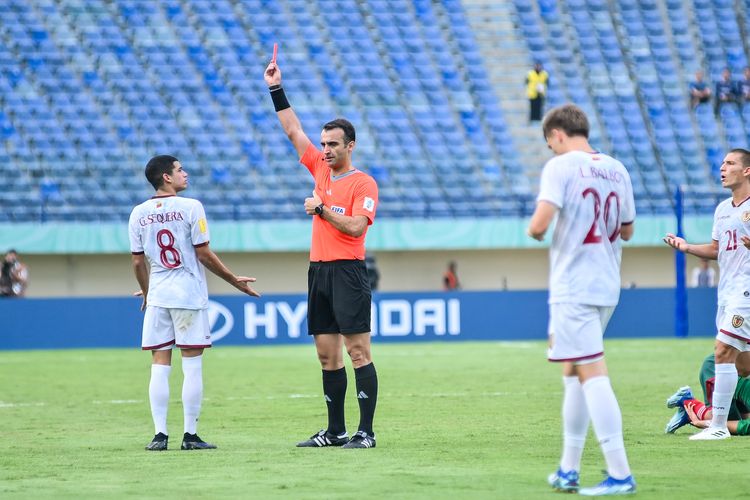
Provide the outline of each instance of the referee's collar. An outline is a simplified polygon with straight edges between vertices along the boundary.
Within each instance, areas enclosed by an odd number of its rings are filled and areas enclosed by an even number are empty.
[[[348,171],[342,174],[338,175],[331,175],[331,179],[335,181],[344,178],[357,172],[359,171],[355,168],[353,169]]]

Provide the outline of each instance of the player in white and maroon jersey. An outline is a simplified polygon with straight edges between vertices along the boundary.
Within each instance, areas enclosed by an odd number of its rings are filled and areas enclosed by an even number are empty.
[[[573,104],[552,109],[543,120],[543,130],[548,146],[557,156],[546,163],[541,175],[541,185],[536,208],[527,231],[531,237],[541,241],[554,218],[558,217],[550,248],[549,319],[549,361],[562,362],[564,390],[562,415],[564,434],[563,451],[558,470],[547,481],[554,489],[590,495],[626,494],[635,492],[636,485],[631,473],[624,447],[621,412],[609,380],[603,350],[603,333],[619,299],[620,286],[621,239],[628,241],[633,236],[635,212],[630,176],[622,163],[593,149],[588,142],[589,126],[585,113]],[[579,489],[580,462],[590,420],[593,426],[607,464],[607,478],[594,487]]]
[[[736,365],[739,357],[750,357],[750,327],[746,320],[750,315],[750,230],[750,151],[743,149],[733,149],[725,156],[720,170],[722,186],[731,190],[732,196],[719,204],[715,212],[711,243],[697,245],[688,243],[682,238],[668,233],[664,239],[665,243],[680,251],[708,259],[718,259],[720,274],[718,290],[717,333],[715,348],[716,375],[713,396],[713,416],[709,427],[690,437],[691,440],[710,440],[725,439],[731,437],[726,424],[732,397],[736,388],[738,375]]]
[[[161,154],[151,159],[146,166],[145,176],[157,191],[155,196],[134,208],[129,219],[129,234],[134,272],[143,296],[142,310],[145,310],[142,337],[142,349],[152,351],[152,364],[149,395],[156,435],[146,449],[152,451],[166,450],[168,445],[167,418],[172,347],[181,348],[184,379],[182,393],[184,416],[184,434],[181,449],[186,450],[216,448],[197,437],[197,423],[203,398],[202,357],[204,348],[211,347],[210,331],[207,312],[208,298],[204,266],[245,294],[260,296],[249,284],[256,278],[235,276],[209,248],[209,231],[202,203],[196,200],[177,197],[177,193],[187,188],[189,178],[176,157]]]

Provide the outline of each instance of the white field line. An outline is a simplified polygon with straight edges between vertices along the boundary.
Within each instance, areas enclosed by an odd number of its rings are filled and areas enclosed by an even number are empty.
[[[442,393],[417,393],[395,394],[382,394],[381,397],[386,398],[459,398],[482,397],[510,397],[529,396],[528,392],[515,392],[502,391],[498,392],[487,392],[472,394],[464,392]],[[224,398],[203,398],[206,402],[223,400],[228,401],[276,400],[289,399],[297,399],[322,398],[322,394],[290,394],[282,396],[232,396]],[[140,404],[148,403],[142,399],[119,399],[117,400],[95,400],[90,403],[97,405],[117,405]],[[39,407],[48,406],[48,402],[17,403],[0,401],[0,408]],[[181,401],[177,399],[171,402],[174,403]]]
[[[45,406],[48,404],[44,402],[24,403],[16,403],[0,401],[0,408],[6,408],[29,407],[38,407]]]

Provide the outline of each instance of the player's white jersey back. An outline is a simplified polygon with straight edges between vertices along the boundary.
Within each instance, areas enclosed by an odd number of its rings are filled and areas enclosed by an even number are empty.
[[[620,272],[621,254],[621,240],[619,236],[621,225],[633,223],[635,216],[635,208],[630,177],[622,163],[605,154],[572,151],[548,160],[542,172],[540,192],[537,199],[552,203],[560,209],[550,248],[550,303],[566,302],[602,306],[614,306],[618,303],[621,284]]]
[[[747,305],[750,301],[750,250],[744,247],[741,239],[744,235],[750,237],[750,199],[735,206],[731,197],[718,205],[714,217],[714,222],[712,230],[712,239],[718,242],[718,262],[720,267],[718,290],[718,306],[735,305]]]
[[[149,290],[147,299],[149,305],[172,308],[195,309],[205,309],[208,305],[207,287],[204,268],[197,259],[195,247],[207,244],[209,240],[209,234],[203,206],[198,200],[174,196],[164,196],[153,198],[135,207],[130,215],[129,230],[131,253],[145,253],[150,266]]]

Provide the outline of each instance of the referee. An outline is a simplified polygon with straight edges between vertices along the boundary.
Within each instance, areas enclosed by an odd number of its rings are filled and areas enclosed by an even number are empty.
[[[371,312],[371,292],[365,265],[365,235],[375,216],[378,197],[377,185],[373,178],[352,166],[351,158],[355,143],[355,130],[350,122],[340,118],[324,124],[321,134],[321,153],[305,134],[281,87],[281,73],[274,57],[264,73],[279,121],[300,157],[300,161],[309,171],[316,182],[311,196],[304,201],[305,212],[313,218],[312,239],[308,277],[308,332],[313,336],[322,371],[323,388],[328,414],[328,426],[296,446],[301,447],[340,446],[344,448],[373,448],[376,444],[372,427],[378,389],[377,374],[371,356],[370,336]],[[342,351],[342,343],[346,348],[354,368],[360,419],[357,432],[349,439],[345,426],[344,409],[347,381]]]

